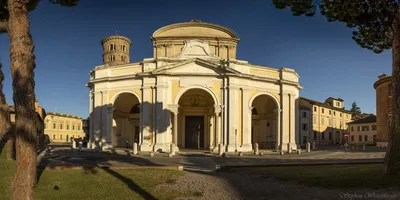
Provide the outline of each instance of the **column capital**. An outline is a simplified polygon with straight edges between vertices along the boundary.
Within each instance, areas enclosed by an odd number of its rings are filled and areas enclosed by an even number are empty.
[[[218,114],[223,110],[224,106],[222,105],[214,105],[214,113],[217,114]]]
[[[250,107],[248,108],[249,110],[248,109],[249,114],[251,114],[254,107]]]
[[[275,109],[274,112],[276,113],[280,112],[278,113],[282,112],[282,109]]]
[[[111,105],[107,105],[107,111],[109,112],[113,112],[115,108],[114,105],[110,104]]]
[[[168,110],[173,113],[176,114],[180,113],[179,112],[179,105],[171,104],[169,105],[168,106]]]

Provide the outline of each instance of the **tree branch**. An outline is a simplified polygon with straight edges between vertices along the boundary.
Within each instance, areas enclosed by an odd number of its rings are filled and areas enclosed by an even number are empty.
[[[8,32],[8,21],[6,20],[0,20],[0,33],[4,33]]]

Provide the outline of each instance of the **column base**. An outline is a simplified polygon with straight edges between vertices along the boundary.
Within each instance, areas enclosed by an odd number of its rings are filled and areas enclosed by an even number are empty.
[[[157,143],[159,144],[155,144],[153,148],[153,151],[156,152],[169,152],[170,150],[170,143]]]
[[[252,152],[253,150],[253,145],[251,144],[244,144],[239,148],[240,150],[238,151],[245,152]]]
[[[232,145],[227,145],[225,149],[226,149],[226,152],[235,152],[236,149],[238,153],[240,150],[240,146],[238,145],[237,144],[235,148],[235,144]]]

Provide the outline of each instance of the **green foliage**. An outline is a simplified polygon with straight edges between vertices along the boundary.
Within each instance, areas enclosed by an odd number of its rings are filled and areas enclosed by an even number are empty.
[[[0,0],[0,20],[7,20],[9,16],[8,11],[7,4],[7,0]],[[79,1],[80,0],[50,0],[48,1],[54,4],[58,4],[62,6],[68,7],[72,7],[77,5]],[[41,0],[29,0],[27,5],[28,11],[31,11],[35,10],[40,1]]]
[[[352,104],[352,108],[350,110],[354,116],[356,114],[361,114],[360,106],[359,108],[356,103],[357,102],[353,102]]]
[[[316,11],[316,4],[319,4],[320,13],[325,16],[329,22],[337,21],[346,23],[347,26],[354,29],[352,39],[363,48],[370,49],[376,53],[380,53],[385,50],[391,49],[393,33],[392,32],[392,26],[399,14],[399,0],[323,0],[314,2],[313,0],[272,0],[276,8],[281,9],[290,8],[291,12],[296,16],[304,15],[309,16],[313,16]]]

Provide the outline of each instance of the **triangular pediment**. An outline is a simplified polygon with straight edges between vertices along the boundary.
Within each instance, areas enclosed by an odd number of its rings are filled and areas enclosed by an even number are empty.
[[[217,62],[208,61],[197,58],[193,59],[184,61],[163,67],[152,71],[151,73],[154,74],[197,74],[208,75],[229,74],[238,74],[239,72],[233,69],[232,69],[225,67],[220,67],[224,65]]]

